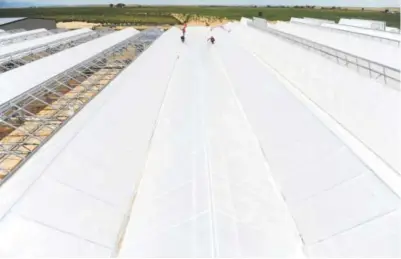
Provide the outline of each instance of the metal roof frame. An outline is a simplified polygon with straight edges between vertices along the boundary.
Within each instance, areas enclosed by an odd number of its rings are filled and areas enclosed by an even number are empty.
[[[43,29],[37,29],[39,30],[28,31],[7,35],[0,38],[0,46],[3,46],[23,41],[42,37],[53,34],[53,33],[47,30]]]
[[[11,70],[29,63],[59,52],[79,45],[105,35],[106,33],[90,32],[85,34],[79,35],[64,39],[48,44],[40,45],[23,52],[22,53],[18,52],[15,54],[8,56],[6,60],[0,60],[0,74]]]

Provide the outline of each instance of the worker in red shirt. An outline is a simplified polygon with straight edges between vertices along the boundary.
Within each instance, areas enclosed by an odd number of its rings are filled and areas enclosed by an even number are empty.
[[[185,36],[187,25],[187,24],[185,23],[183,28],[182,31]]]

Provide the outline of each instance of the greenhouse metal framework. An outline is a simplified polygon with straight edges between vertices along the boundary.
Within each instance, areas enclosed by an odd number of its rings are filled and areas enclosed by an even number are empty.
[[[38,29],[38,30],[19,32],[0,37],[0,46],[3,46],[23,41],[42,37],[47,36],[53,34],[52,32],[44,29]]]
[[[0,181],[0,185],[38,148],[42,145],[64,124],[87,103],[93,98],[114,78],[154,41],[160,36],[160,30],[154,30],[150,29],[132,37],[102,52],[91,59],[39,85],[33,89],[0,106]],[[65,45],[61,45],[62,49],[56,48],[56,52],[88,41],[100,36],[96,34]],[[45,54],[50,55],[54,53],[55,49],[51,49]],[[44,57],[40,53],[36,53],[36,59]]]
[[[108,32],[98,33],[88,33],[65,39],[48,44],[39,45],[29,49],[25,49],[21,51],[15,52],[11,54],[0,56],[0,73],[3,73],[24,65],[34,61],[56,53],[95,39],[108,34]]]
[[[401,164],[399,158],[399,124],[400,72],[396,57],[401,51],[400,46],[369,37],[398,38],[395,34],[384,31],[381,23],[380,31],[366,30],[366,36],[354,24],[366,26],[373,21],[352,21],[353,26],[340,25],[328,20],[304,18],[308,26],[287,22],[270,23],[260,18],[243,18],[238,22],[231,22],[218,27],[188,26],[185,43],[181,42],[182,29],[174,27],[166,31],[156,28],[139,31],[132,28],[97,30],[52,31],[51,35],[5,45],[0,51],[0,197],[0,257],[29,257],[210,258],[264,258],[401,257]],[[328,25],[348,29],[347,33],[324,27]],[[212,36],[217,40],[213,45],[207,39]],[[381,55],[373,53],[379,48]]]

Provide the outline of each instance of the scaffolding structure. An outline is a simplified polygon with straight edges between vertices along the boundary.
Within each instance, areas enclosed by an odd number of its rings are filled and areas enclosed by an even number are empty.
[[[79,45],[84,43],[106,35],[110,33],[105,31],[103,32],[93,32],[82,35],[78,35],[74,37],[69,38],[54,42],[50,44],[46,44],[43,46],[36,46],[30,49],[23,51],[22,53],[18,52],[8,56],[3,59],[0,55],[0,74],[11,70],[48,56],[56,53]]]
[[[90,59],[50,79],[6,103],[0,105],[0,185],[12,176],[14,172],[63,126],[91,100],[99,93],[125,68],[155,40],[163,33],[159,30],[148,29],[102,52]]]
[[[46,30],[40,31],[38,29],[38,32],[35,32],[31,34],[16,35],[12,34],[8,37],[4,39],[0,39],[0,46],[3,46],[20,42],[22,41],[34,39],[50,35],[54,34],[50,31]]]

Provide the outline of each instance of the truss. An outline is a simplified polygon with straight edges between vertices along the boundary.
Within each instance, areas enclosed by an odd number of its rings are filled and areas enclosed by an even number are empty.
[[[54,34],[50,31],[42,31],[44,32],[40,32],[33,34],[27,35],[23,35],[14,37],[7,39],[3,39],[5,40],[0,39],[0,46],[3,46],[16,43],[27,40],[34,39],[50,35]]]
[[[6,32],[12,34],[27,31],[24,29],[15,29],[11,30],[7,30]]]
[[[26,64],[64,50],[70,48],[74,47],[102,36],[110,32],[101,32],[84,35],[79,35],[71,38],[63,39],[62,41],[56,42],[42,46],[37,46],[28,50],[23,51],[23,53],[17,53],[8,56],[0,61],[0,74],[11,70],[17,68]]]
[[[84,62],[36,87],[7,103],[0,105],[0,185],[6,181],[10,176],[65,124],[102,90],[126,67],[157,38],[162,34],[159,30],[150,29],[132,37]]]

